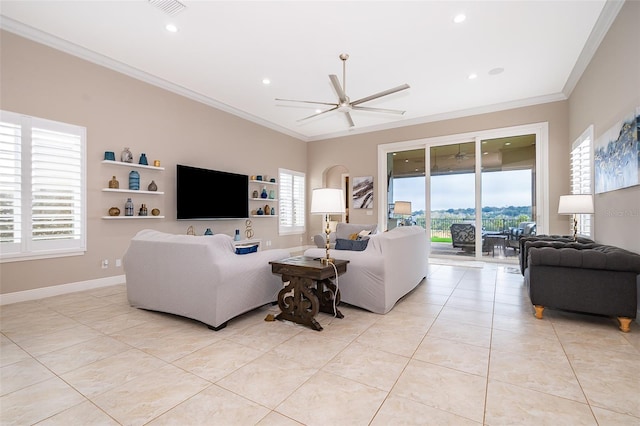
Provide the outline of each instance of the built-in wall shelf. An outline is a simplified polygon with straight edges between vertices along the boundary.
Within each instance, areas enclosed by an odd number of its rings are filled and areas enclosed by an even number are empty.
[[[107,220],[120,220],[139,219],[163,219],[166,217],[164,216],[156,216],[151,215],[147,216],[103,216],[100,218]]]
[[[103,193],[104,192],[115,192],[120,193],[141,194],[160,195],[164,195],[164,192],[160,191],[135,190],[123,189],[106,188],[102,188]]]
[[[134,163],[130,163],[118,161],[108,160],[103,160],[102,163],[111,165],[122,166],[132,168],[137,168],[154,170],[158,170],[160,171],[165,170],[164,167],[159,167]]]

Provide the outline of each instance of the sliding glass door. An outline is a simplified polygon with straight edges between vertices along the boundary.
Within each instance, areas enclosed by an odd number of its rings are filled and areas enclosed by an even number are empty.
[[[545,195],[548,188],[547,171],[537,172],[537,165],[547,163],[548,126],[545,122],[517,127],[389,144],[379,146],[379,175],[386,185],[380,185],[379,197],[382,201],[379,222],[381,228],[388,229],[401,225],[413,224],[425,227],[428,232],[431,256],[473,260],[501,260],[517,263],[518,238],[524,234],[545,232],[548,212],[548,203]],[[411,202],[410,213],[404,213],[406,206],[406,202]]]

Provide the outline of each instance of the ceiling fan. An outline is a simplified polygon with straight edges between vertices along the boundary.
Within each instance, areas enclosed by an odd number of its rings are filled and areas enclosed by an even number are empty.
[[[459,162],[466,160],[470,158],[466,153],[462,152],[461,151],[461,144],[459,144],[458,147],[458,153],[454,154],[449,157],[450,159],[454,159]]]
[[[361,104],[372,100],[398,92],[409,88],[409,84],[405,84],[353,101],[346,95],[346,61],[350,55],[343,53],[338,56],[342,60],[343,70],[343,84],[341,86],[337,76],[333,74],[329,75],[330,80],[338,96],[338,102],[333,103],[329,102],[322,102],[276,98],[276,101],[298,102],[332,106],[330,108],[307,117],[297,120],[298,121],[304,121],[336,110],[344,113],[350,127],[354,127],[355,125],[350,113],[352,111],[361,111],[386,113],[403,115],[405,111],[390,109],[376,108],[361,106]]]

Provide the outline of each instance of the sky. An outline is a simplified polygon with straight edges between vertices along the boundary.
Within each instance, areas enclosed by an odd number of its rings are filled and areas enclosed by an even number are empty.
[[[531,170],[516,170],[512,171],[489,172],[482,174],[483,188],[483,206],[497,207],[516,206],[531,206]],[[474,174],[468,174],[442,175],[432,177],[431,206],[431,211],[453,208],[474,208]],[[393,184],[394,201],[412,201],[412,211],[425,210],[425,181],[423,177],[394,179]]]

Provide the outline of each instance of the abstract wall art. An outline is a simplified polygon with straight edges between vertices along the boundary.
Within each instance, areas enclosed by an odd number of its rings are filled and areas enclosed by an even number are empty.
[[[603,193],[640,184],[640,144],[638,137],[640,125],[640,106],[635,111],[629,114],[597,139],[594,148],[594,169],[595,193]]]
[[[352,194],[353,202],[353,207],[359,209],[366,209],[373,208],[373,192],[374,188],[373,183],[373,176],[366,176],[364,177],[354,177],[353,180]]]

